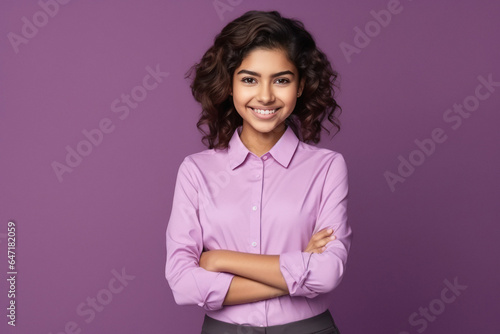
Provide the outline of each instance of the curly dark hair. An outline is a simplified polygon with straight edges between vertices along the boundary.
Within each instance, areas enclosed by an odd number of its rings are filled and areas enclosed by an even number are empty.
[[[302,95],[298,98],[292,114],[285,120],[285,124],[291,127],[301,141],[319,143],[322,127],[330,134],[322,123],[326,116],[338,133],[340,128],[339,116],[342,110],[334,98],[337,77],[338,73],[333,70],[327,56],[319,49],[310,33],[306,31],[301,21],[282,17],[278,11],[249,11],[227,24],[215,38],[214,43],[206,52],[200,62],[192,66],[184,78],[192,78],[192,74],[195,70],[195,76],[190,85],[194,99],[202,105],[201,117],[197,123],[198,130],[204,134],[202,141],[209,149],[224,149],[228,147],[229,140],[238,126],[242,125],[243,121],[241,117],[236,111],[230,94],[234,72],[241,64],[244,58],[254,49],[283,49],[288,58],[297,68],[300,78],[306,78]],[[201,128],[204,124],[208,125],[209,134]]]

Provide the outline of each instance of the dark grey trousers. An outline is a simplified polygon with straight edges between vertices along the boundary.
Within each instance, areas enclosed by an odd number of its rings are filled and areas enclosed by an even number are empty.
[[[258,327],[238,325],[224,322],[214,319],[205,315],[201,334],[340,334],[340,333],[334,322],[333,318],[328,308],[326,311],[313,317],[281,325],[262,327]]]

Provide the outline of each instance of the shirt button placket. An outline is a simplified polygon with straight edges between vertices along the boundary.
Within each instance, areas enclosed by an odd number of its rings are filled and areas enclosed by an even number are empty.
[[[251,217],[250,222],[250,245],[249,243],[250,253],[261,254],[261,228],[262,206],[262,202],[264,161],[268,156],[262,158],[252,155],[253,158],[250,165],[249,176],[250,174],[250,188],[251,194],[250,213]],[[258,309],[257,314],[259,314],[259,319],[252,319],[257,322],[256,326],[266,326],[267,320],[266,318],[267,300],[263,300],[258,302],[254,303],[256,309]]]
[[[250,244],[251,248],[250,252],[257,254],[260,254],[260,249],[261,217],[261,207],[262,181],[261,174],[263,163],[260,158],[256,158],[255,164],[251,167],[256,169],[251,171],[251,175],[253,175],[251,185],[252,183],[252,196],[251,213],[252,217],[251,222],[251,242]]]
[[[259,223],[259,227],[261,230],[262,226],[262,202],[263,204],[262,197],[264,184],[264,180],[266,161],[267,161],[269,157],[269,153],[267,153],[262,157],[261,162],[261,171],[259,175],[260,184],[259,195],[261,206],[260,205],[261,211]],[[262,307],[263,307],[262,311],[263,317],[262,322],[260,326],[263,327],[268,325],[267,314],[266,309],[267,311],[269,300],[263,300]],[[262,239],[260,243],[262,250]]]

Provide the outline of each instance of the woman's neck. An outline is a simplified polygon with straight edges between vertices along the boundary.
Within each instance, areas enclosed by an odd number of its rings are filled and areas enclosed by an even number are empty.
[[[243,126],[240,134],[240,138],[243,144],[253,153],[260,157],[269,151],[276,143],[279,140],[286,130],[287,126],[283,124],[284,125],[280,127],[275,129],[268,133],[264,133],[256,131],[248,130]]]

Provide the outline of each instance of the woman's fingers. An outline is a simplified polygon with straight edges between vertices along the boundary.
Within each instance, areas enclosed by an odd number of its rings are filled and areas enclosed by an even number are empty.
[[[329,228],[325,228],[325,229],[319,231],[312,236],[306,249],[305,252],[318,253],[322,253],[326,248],[326,244],[331,241],[336,239],[336,238],[333,234],[333,229]]]
[[[319,231],[313,235],[312,239],[316,240],[314,241],[320,240],[328,236],[333,233],[333,229],[329,228],[325,228],[325,229]]]
[[[331,229],[325,229],[316,233],[314,236],[316,240],[314,243],[316,248],[315,248],[314,252],[317,253],[322,253],[325,249],[326,251],[326,245],[327,243],[336,239],[336,236],[333,235],[333,230]]]
[[[335,237],[333,234],[333,229],[325,229],[316,233],[317,239],[316,243],[317,241],[318,246],[323,246],[330,241],[335,239]]]

